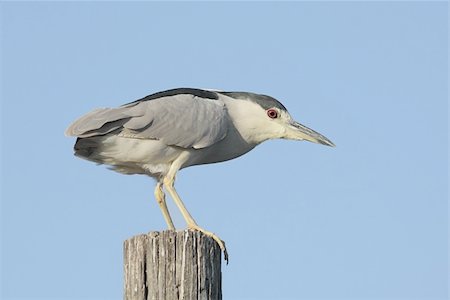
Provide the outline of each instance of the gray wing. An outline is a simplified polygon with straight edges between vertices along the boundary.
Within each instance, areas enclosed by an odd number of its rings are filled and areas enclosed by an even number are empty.
[[[141,116],[142,114],[137,111],[131,109],[127,109],[120,107],[122,108],[102,108],[96,109],[84,115],[71,124],[64,133],[68,136],[75,136],[83,138],[94,136],[103,135],[122,127],[122,125],[132,118]]]
[[[207,147],[223,139],[228,131],[228,116],[224,103],[219,100],[204,98],[190,94],[178,94],[150,100],[134,102],[121,107],[112,109],[106,108],[94,110],[73,123],[66,131],[66,135],[82,137],[101,135],[117,130],[119,136],[140,139],[155,139],[160,140],[166,144],[187,148],[202,148]]]

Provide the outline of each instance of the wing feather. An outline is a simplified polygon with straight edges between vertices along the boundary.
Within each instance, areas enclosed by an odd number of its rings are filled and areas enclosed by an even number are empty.
[[[92,111],[81,117],[74,122],[66,129],[65,134],[69,136],[85,137],[105,134],[121,127],[124,122],[133,117],[137,117],[143,113],[133,108],[100,108]]]

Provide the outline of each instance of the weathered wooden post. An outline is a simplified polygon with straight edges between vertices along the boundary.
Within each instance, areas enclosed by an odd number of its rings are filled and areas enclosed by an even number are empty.
[[[153,232],[132,237],[124,242],[124,300],[131,300],[172,300],[180,299],[189,300],[206,299],[211,300],[222,299],[221,286],[221,250],[215,241],[211,238],[198,231],[187,230],[181,231],[169,231]]]

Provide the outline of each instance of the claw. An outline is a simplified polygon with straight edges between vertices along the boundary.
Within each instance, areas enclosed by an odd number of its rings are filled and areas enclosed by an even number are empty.
[[[192,224],[188,225],[188,228],[192,230],[196,230],[201,232],[210,237],[214,239],[219,246],[222,251],[224,255],[224,260],[225,260],[227,265],[228,265],[229,259],[227,250],[225,244],[226,243],[213,233],[202,228],[195,224],[196,225]]]

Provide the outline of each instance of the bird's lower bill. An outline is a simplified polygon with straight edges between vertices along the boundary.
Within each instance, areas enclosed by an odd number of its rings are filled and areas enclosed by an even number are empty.
[[[317,132],[299,123],[294,121],[288,127],[286,138],[296,140],[304,140],[329,146],[334,147],[335,145],[329,139]]]

